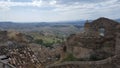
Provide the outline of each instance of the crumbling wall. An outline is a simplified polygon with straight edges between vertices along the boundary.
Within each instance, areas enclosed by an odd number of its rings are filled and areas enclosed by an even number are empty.
[[[108,58],[109,57],[115,55],[115,51],[116,39],[116,35],[117,37],[116,33],[118,22],[116,22],[112,20],[105,18],[101,17],[103,18],[100,18],[91,22],[89,22],[87,21],[84,27],[84,31],[82,33],[73,35],[71,36],[70,37],[67,41],[67,45],[66,43],[67,48],[67,52],[70,53],[74,53],[72,54],[79,53],[79,57],[77,56],[74,57],[81,58],[82,55],[81,56],[82,52],[80,55],[79,49],[75,49],[76,45],[78,47],[86,48],[85,52],[83,50],[83,53],[86,53],[88,51],[91,49],[93,50],[93,54],[92,52],[91,55],[95,55],[97,58],[101,60],[102,59]],[[103,32],[104,35],[101,35],[102,31],[99,30],[102,28],[104,29]],[[87,54],[86,57],[89,57]],[[83,54],[84,55],[86,54]]]
[[[104,28],[105,30],[105,36],[108,37],[113,36],[115,34],[116,30],[116,28],[115,28],[118,24],[118,22],[105,18],[101,17],[103,18],[100,18],[96,20],[94,20],[94,21],[89,24],[91,24],[91,28],[95,31],[98,31],[98,33],[100,28]]]

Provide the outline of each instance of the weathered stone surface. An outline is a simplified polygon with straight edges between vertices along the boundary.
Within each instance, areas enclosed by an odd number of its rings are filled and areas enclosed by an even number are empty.
[[[82,58],[85,59],[83,58],[88,59],[93,51],[92,49],[89,49],[81,47],[76,46],[76,47],[73,48],[73,55],[77,57],[78,58]],[[78,50],[79,50],[79,51],[78,52]]]

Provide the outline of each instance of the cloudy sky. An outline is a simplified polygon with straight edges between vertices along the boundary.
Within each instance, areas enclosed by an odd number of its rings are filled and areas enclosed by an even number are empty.
[[[101,17],[107,17],[113,19],[115,19],[120,18],[120,0],[0,0],[0,21],[6,21],[23,22],[46,22],[59,21],[63,21],[80,20],[95,19]]]

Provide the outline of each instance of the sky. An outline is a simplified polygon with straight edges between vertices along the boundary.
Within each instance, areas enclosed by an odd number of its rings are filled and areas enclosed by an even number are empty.
[[[106,17],[112,19],[116,19],[120,18],[120,0],[0,0],[0,21],[5,21],[22,22],[51,22],[62,21],[66,21],[83,20],[88,20],[95,19],[101,17]]]

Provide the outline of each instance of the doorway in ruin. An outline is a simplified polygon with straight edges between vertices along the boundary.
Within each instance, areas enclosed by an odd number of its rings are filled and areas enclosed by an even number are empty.
[[[99,34],[100,36],[104,36],[105,34],[105,28],[100,28],[99,30]]]

